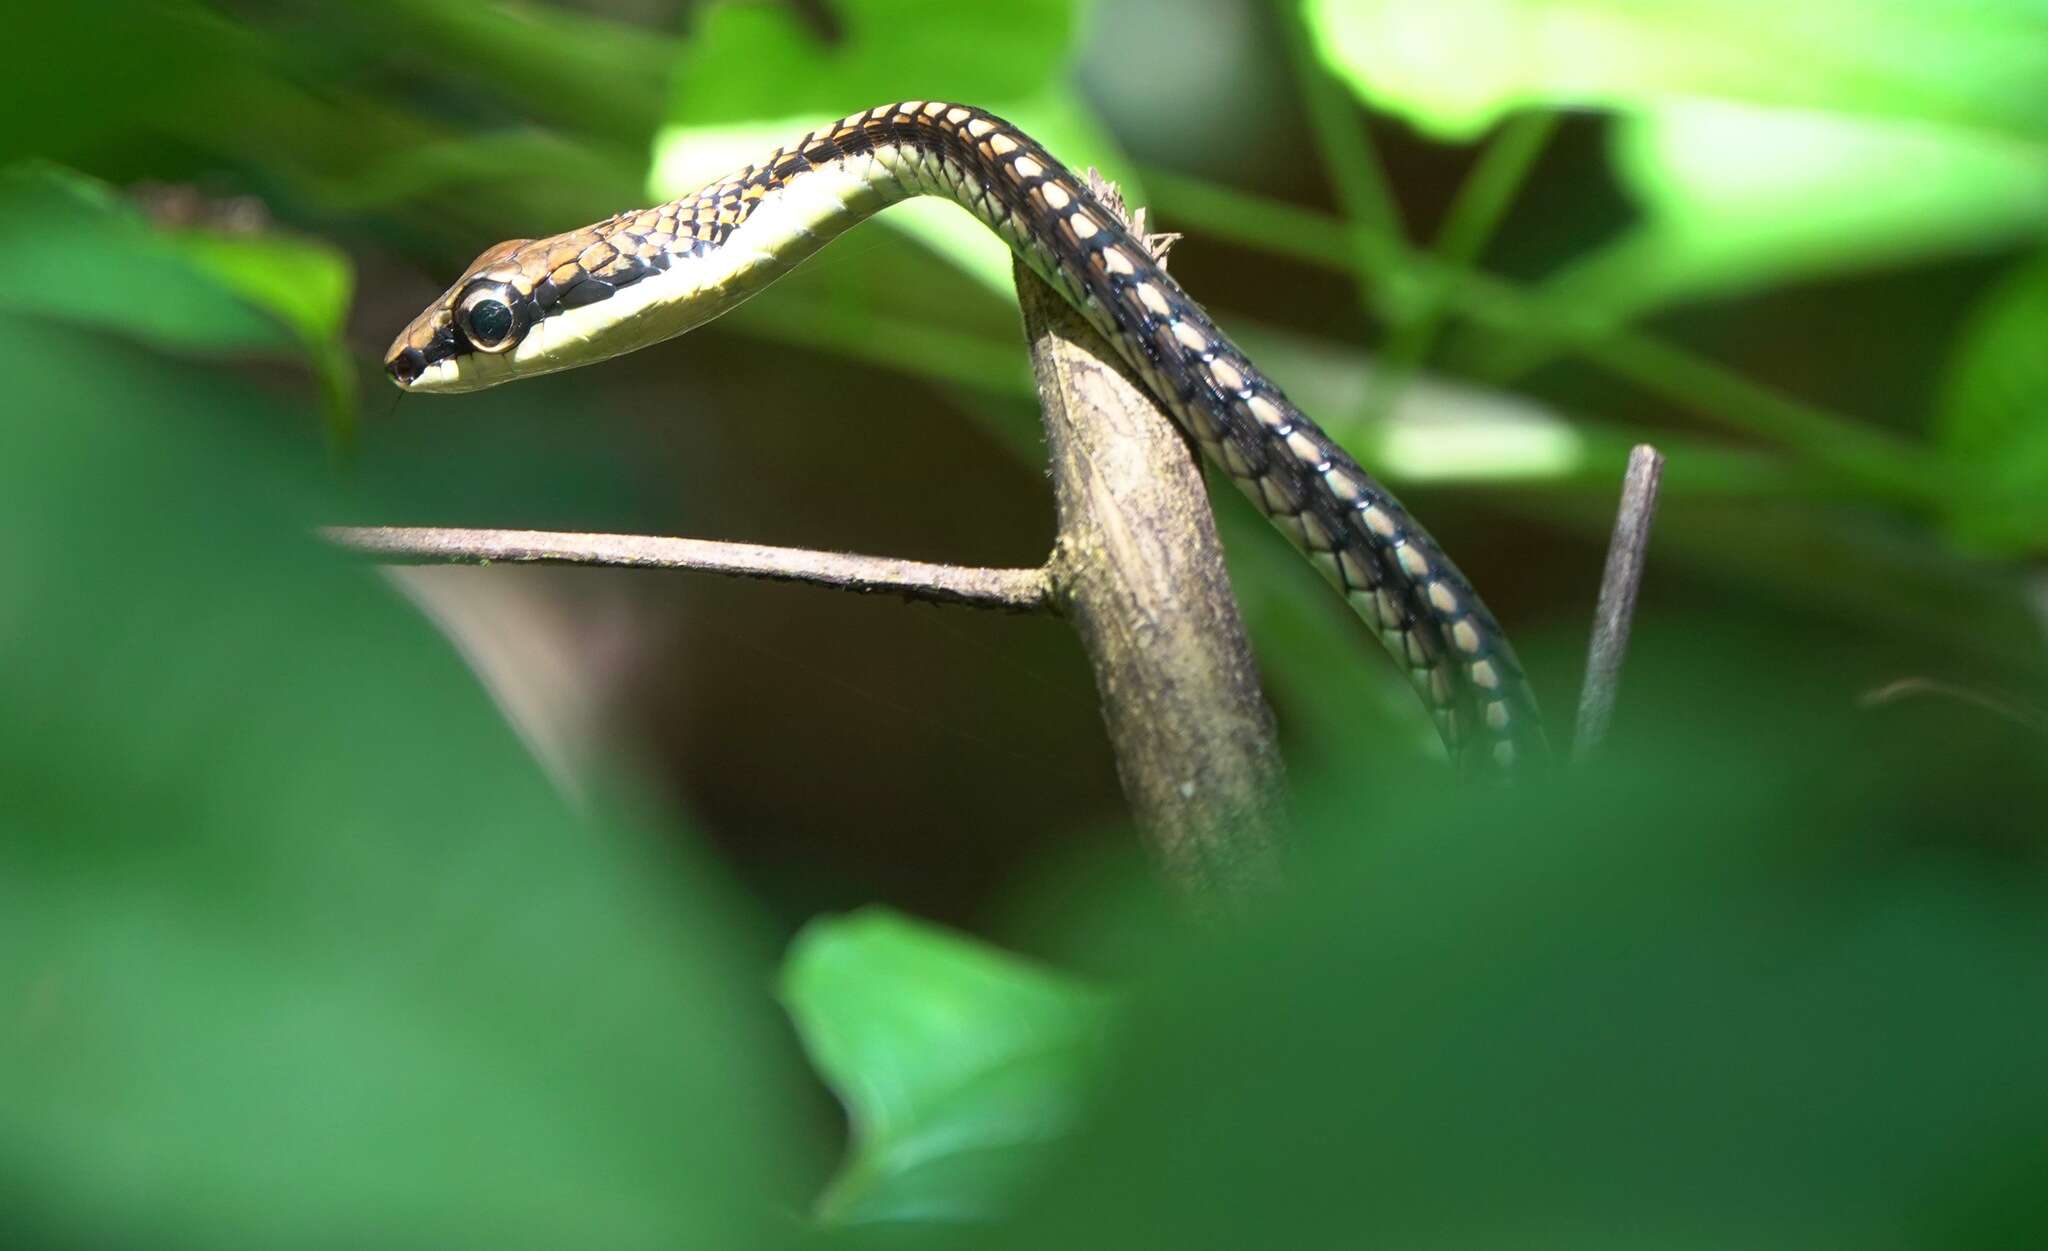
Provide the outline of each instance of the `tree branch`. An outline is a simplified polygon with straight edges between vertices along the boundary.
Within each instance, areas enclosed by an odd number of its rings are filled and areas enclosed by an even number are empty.
[[[1015,612],[1052,612],[1055,607],[1048,570],[969,567],[801,549],[656,536],[432,527],[329,527],[322,532],[332,542],[390,563],[443,564],[535,563],[690,570],[777,581],[796,582],[865,594],[885,592],[927,602],[959,604]]]
[[[1642,443],[1631,451],[1602,580],[1574,737],[1574,758],[1583,761],[1599,749],[1610,725],[1619,682],[1620,669],[1627,650],[1635,605],[1644,567],[1665,458],[1653,447]]]
[[[543,563],[696,570],[1022,612],[1069,614],[1094,669],[1108,735],[1127,799],[1172,881],[1187,889],[1224,899],[1274,879],[1282,821],[1283,773],[1272,720],[1228,579],[1199,463],[1177,427],[1078,312],[1019,262],[1016,276],[1051,455],[1060,533],[1051,562],[1039,569],[972,568],[796,549],[664,537],[515,530],[383,527],[326,529],[330,541],[381,560],[404,563]],[[1120,197],[1091,173],[1097,192],[1120,213]],[[1156,237],[1146,243],[1159,256],[1171,238]],[[1141,213],[1129,216],[1133,231],[1145,238]]]
[[[1172,881],[1192,891],[1225,898],[1272,880],[1281,828],[1282,767],[1273,725],[1229,582],[1199,463],[1178,428],[1079,313],[1019,261],[1015,273],[1048,440],[1060,535],[1053,565],[1055,585],[1094,669],[1108,735],[1128,802]],[[1114,191],[1096,181],[1096,193],[1120,210]]]

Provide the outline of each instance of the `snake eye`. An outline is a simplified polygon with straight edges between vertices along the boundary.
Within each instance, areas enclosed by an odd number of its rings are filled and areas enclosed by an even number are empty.
[[[476,285],[463,295],[457,305],[456,318],[463,333],[477,350],[489,353],[504,352],[517,342],[521,328],[516,295],[502,283],[490,282]]]

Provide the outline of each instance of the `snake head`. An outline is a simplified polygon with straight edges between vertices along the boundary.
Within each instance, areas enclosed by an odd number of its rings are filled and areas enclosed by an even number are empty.
[[[480,388],[513,377],[511,370],[484,365],[485,360],[511,353],[536,321],[532,285],[521,255],[535,244],[531,239],[503,241],[478,256],[458,281],[408,325],[393,342],[385,357],[385,369],[401,389],[423,391],[460,391]]]
[[[675,335],[721,312],[733,302],[723,270],[695,264],[711,247],[679,224],[676,205],[616,216],[576,231],[537,240],[509,240],[487,250],[395,340],[385,358],[386,371],[402,389],[420,392],[463,392],[603,360]]]

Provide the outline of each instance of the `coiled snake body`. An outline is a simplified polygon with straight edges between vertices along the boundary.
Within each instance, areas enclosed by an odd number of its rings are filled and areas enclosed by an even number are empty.
[[[686,198],[547,239],[507,241],[490,249],[394,342],[385,365],[396,382],[412,392],[467,391],[609,358],[692,329],[756,293],[855,223],[891,203],[923,193],[949,198],[979,218],[1092,323],[1203,450],[1333,583],[1406,671],[1455,759],[1481,772],[1517,769],[1547,757],[1537,709],[1508,641],[1465,577],[1401,505],[1258,371],[1086,186],[1025,134],[983,110],[941,102],[910,101],[881,106],[825,127]]]

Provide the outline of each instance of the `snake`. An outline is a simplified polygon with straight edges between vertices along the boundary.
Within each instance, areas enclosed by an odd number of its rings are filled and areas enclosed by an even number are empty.
[[[1310,560],[1380,640],[1422,700],[1453,761],[1467,774],[1526,775],[1549,759],[1541,718],[1526,676],[1504,632],[1461,571],[1398,500],[1249,361],[1155,258],[1152,249],[1076,175],[1023,132],[986,110],[942,101],[901,101],[844,117],[680,199],[546,238],[506,240],[488,249],[396,338],[384,361],[389,376],[407,392],[456,394],[609,359],[694,329],[756,294],[860,221],[895,202],[925,194],[949,199],[975,216],[1090,323],[1205,456]]]

